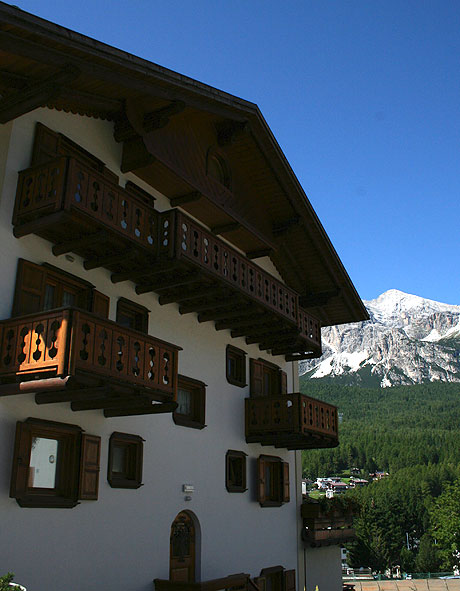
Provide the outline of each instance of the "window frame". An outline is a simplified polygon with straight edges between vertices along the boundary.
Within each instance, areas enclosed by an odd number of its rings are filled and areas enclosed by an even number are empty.
[[[10,488],[10,497],[15,498],[20,507],[40,507],[71,508],[77,505],[79,500],[97,500],[98,492],[100,453],[100,437],[86,434],[79,426],[32,418],[28,418],[25,422],[18,421],[16,425],[16,433],[13,457],[12,472]],[[37,437],[59,441],[59,446],[56,461],[56,477],[58,481],[54,487],[50,488],[29,486],[30,467],[33,440]]]
[[[250,358],[250,397],[263,397],[278,396],[287,394],[287,373],[275,364],[260,358],[258,359]]]
[[[246,377],[246,357],[247,353],[243,350],[228,344],[226,348],[226,380],[231,384],[242,388],[247,386]],[[236,368],[235,372],[231,373],[230,361],[234,361]]]
[[[123,297],[120,297],[117,302],[116,318],[116,322],[127,328],[133,329],[148,335],[149,315],[150,310],[143,306]],[[120,323],[120,315],[124,315],[127,317],[132,317],[134,320],[134,326],[127,327],[125,324]]]
[[[226,451],[226,490],[231,493],[243,493],[247,490],[246,459],[247,455],[244,451],[231,450]],[[242,480],[241,484],[236,484],[232,482],[231,473],[231,464],[232,460],[240,460],[242,464],[241,469]]]
[[[185,414],[175,411],[173,413],[173,420],[176,425],[178,425],[201,430],[206,427],[205,418],[206,384],[199,380],[179,374],[177,384],[177,396],[179,396],[179,389],[188,390],[191,394],[191,401],[193,408],[191,413]]]
[[[15,317],[63,307],[77,307],[94,313],[108,319],[109,307],[109,297],[94,289],[94,285],[84,279],[62,270],[47,263],[37,264],[19,257],[17,268],[15,290],[13,304],[12,316]],[[64,304],[63,297],[65,292],[72,294],[75,300],[72,305]],[[49,305],[45,305],[48,298],[47,287],[53,289],[52,300]]]
[[[257,499],[261,507],[278,507],[290,501],[289,463],[283,460],[278,456],[260,455],[257,460],[257,477],[258,481],[257,494]]]
[[[107,469],[107,480],[112,488],[119,488],[136,489],[142,486],[143,462],[143,445],[144,439],[137,435],[118,432],[113,432],[109,440],[109,451]],[[115,472],[113,468],[115,447],[124,449],[124,468],[121,473]]]

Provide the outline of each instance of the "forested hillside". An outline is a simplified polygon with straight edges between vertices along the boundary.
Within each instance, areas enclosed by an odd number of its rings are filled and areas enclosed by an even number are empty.
[[[313,478],[332,475],[351,467],[358,467],[365,473],[383,470],[390,472],[389,477],[359,490],[347,493],[356,499],[361,508],[354,523],[359,540],[352,547],[352,566],[367,566],[382,571],[389,566],[400,565],[407,571],[433,571],[442,568],[450,568],[460,560],[454,555],[460,548],[460,490],[460,385],[439,383],[389,388],[364,388],[317,383],[313,380],[301,380],[301,390],[308,395],[337,405],[341,418],[339,429],[340,446],[334,450],[303,451],[303,475]]]

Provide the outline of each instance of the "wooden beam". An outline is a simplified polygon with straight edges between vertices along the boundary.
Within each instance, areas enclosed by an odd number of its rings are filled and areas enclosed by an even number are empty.
[[[202,322],[222,320],[228,320],[234,318],[242,318],[250,316],[253,314],[253,310],[247,310],[247,303],[232,303],[230,310],[225,310],[221,312],[217,313],[211,311],[206,313],[200,314],[198,316],[198,322]]]
[[[147,149],[141,136],[135,136],[134,138],[123,142],[122,157],[120,168],[123,173],[132,172],[150,165],[154,163],[156,159]]]
[[[315,353],[300,353],[296,354],[289,354],[285,356],[285,360],[288,362],[304,360],[307,360],[317,358],[321,355],[319,353],[319,355]]]
[[[139,295],[153,291],[159,292],[176,287],[188,285],[195,283],[201,279],[198,275],[198,278],[195,274],[192,276],[188,275],[180,277],[176,274],[169,279],[165,278],[156,282],[148,284],[140,284],[136,286],[135,291]]]
[[[0,123],[4,124],[45,104],[58,95],[61,91],[62,87],[70,83],[80,76],[80,69],[68,64],[65,68],[42,81],[30,84],[20,89],[16,92],[0,100]]]
[[[116,264],[121,263],[125,263],[130,260],[134,258],[135,253],[129,250],[124,252],[119,253],[105,257],[100,257],[92,259],[85,260],[83,263],[84,268],[87,270],[91,270],[102,267],[109,267]]]
[[[143,399],[139,396],[123,396],[118,398],[110,397],[98,398],[91,400],[73,401],[70,408],[74,411],[79,411],[103,409],[122,409],[132,407],[136,408],[144,406],[148,409],[151,405],[151,400],[148,398]]]
[[[139,415],[153,414],[168,413],[174,412],[177,407],[177,402],[168,402],[164,403],[155,403],[150,406],[146,407],[142,406],[136,407],[130,407],[115,409],[108,409],[104,410],[104,416],[108,418],[111,417],[130,416]]]
[[[61,243],[57,244],[52,247],[52,251],[55,256],[59,256],[73,251],[74,252],[78,249],[83,246],[91,246],[107,240],[108,237],[106,232],[102,230],[89,235],[82,236],[77,239],[71,240]]]
[[[181,290],[179,293],[175,291],[171,294],[167,295],[163,295],[159,297],[159,304],[162,305],[173,303],[180,303],[192,301],[198,299],[207,298],[211,298],[215,297],[224,293],[224,288],[217,288],[211,289],[207,286],[193,291],[185,291]]]
[[[165,106],[150,112],[144,113],[139,102],[135,100],[127,99],[125,104],[124,117],[122,117],[115,123],[114,130],[114,139],[118,142],[124,142],[133,140],[137,136],[141,136],[166,126],[169,122],[171,117],[183,111],[186,107],[185,101],[176,100]]]
[[[166,261],[168,262],[152,263],[144,263],[141,269],[137,266],[132,269],[133,270],[117,273],[113,273],[111,276],[111,281],[116,284],[117,283],[130,280],[135,281],[147,275],[151,280],[151,278],[164,273],[172,272],[178,265],[178,263],[174,261]]]
[[[235,306],[235,304],[224,299],[208,301],[201,303],[194,303],[180,306],[179,311],[182,315],[190,313],[205,312],[209,310],[217,310],[217,309],[233,307]]]
[[[199,201],[202,197],[201,193],[197,191],[194,191],[189,193],[179,196],[171,198],[170,201],[172,207],[179,207],[185,204]]]
[[[211,228],[212,233],[216,235],[220,235],[234,231],[238,230],[242,227],[240,223],[238,222],[230,222],[232,223],[223,224],[215,226]]]
[[[294,334],[290,334],[284,335],[285,334],[278,335],[274,334],[273,336],[261,339],[259,339],[259,349],[262,350],[272,349],[276,345],[283,346],[284,344],[295,343],[298,335],[295,332]]]
[[[76,389],[71,389],[69,388],[60,392],[40,392],[35,395],[35,401],[37,405],[44,404],[66,402],[81,400],[86,400],[92,397],[99,397],[104,394],[109,393],[112,389],[108,386],[101,386],[99,387]]]
[[[298,225],[300,222],[300,215],[295,215],[295,216],[279,222],[274,223],[272,227],[272,231],[274,235],[279,235],[284,233],[294,226]]]
[[[227,119],[227,120],[221,122],[216,125],[218,145],[221,147],[225,147],[233,144],[237,139],[239,137],[249,132],[250,127],[248,121],[243,121],[241,122]]]
[[[269,248],[264,248],[266,249],[261,249],[247,252],[246,255],[250,260],[252,260],[263,257],[268,256],[273,252],[273,249]]]
[[[267,316],[266,312],[261,314],[253,314],[250,319],[245,318],[245,319],[239,321],[237,320],[222,321],[216,322],[215,327],[217,331],[229,329],[235,329],[249,327],[254,326],[265,325],[272,320],[267,320]]]
[[[300,306],[304,308],[319,306],[323,306],[327,304],[329,300],[340,295],[341,290],[338,286],[337,288],[327,291],[320,292],[314,293],[307,293],[306,295],[300,296],[299,301]]]
[[[246,330],[243,334],[240,334],[241,331],[232,331],[231,334],[232,338],[237,338],[242,336],[246,336],[246,343],[249,344],[260,343],[264,339],[273,336],[279,335],[281,332],[286,330],[286,326],[281,324],[274,323],[271,325],[267,325],[258,330],[258,329],[251,331]],[[299,334],[296,330],[294,334]]]

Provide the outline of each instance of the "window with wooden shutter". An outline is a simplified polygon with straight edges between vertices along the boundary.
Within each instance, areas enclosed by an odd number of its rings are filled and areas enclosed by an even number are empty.
[[[261,359],[250,359],[250,393],[251,397],[271,396],[277,396],[281,394],[287,394],[287,374],[276,365]]]
[[[109,298],[100,292],[96,291],[91,283],[48,264],[39,265],[19,258],[16,280],[16,284],[12,316],[18,316],[63,307],[78,307],[95,313],[103,317],[108,317],[108,310]]]
[[[82,433],[82,429],[78,426],[30,418],[25,421],[17,423],[10,490],[10,497],[15,498],[21,507],[53,507],[72,508],[78,503],[78,498],[89,500],[97,500],[100,445],[100,438]]]
[[[173,414],[173,420],[175,424],[191,428],[202,429],[206,427],[205,418],[206,384],[204,382],[182,375],[178,375],[177,400],[178,405]]]
[[[127,328],[130,328],[144,333],[148,333],[148,326],[149,310],[143,306],[135,303],[125,298],[118,298],[117,307],[116,322]]]
[[[258,489],[258,498],[259,504],[263,507],[272,507],[279,506],[290,500],[289,489],[289,464],[282,461],[280,457],[266,455],[262,455],[258,457],[257,467]]]
[[[246,352],[231,345],[227,345],[226,350],[226,380],[233,385],[240,387],[246,387]]]

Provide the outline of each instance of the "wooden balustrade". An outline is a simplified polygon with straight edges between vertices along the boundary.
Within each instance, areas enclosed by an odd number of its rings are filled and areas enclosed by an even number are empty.
[[[63,308],[1,321],[0,379],[4,382],[13,380],[17,382],[34,379],[71,376],[74,389],[82,378],[84,386],[97,386],[102,390],[110,383],[115,395],[120,388],[143,395],[138,397],[139,405],[148,404],[153,400],[174,401],[176,396],[179,347],[134,330],[121,327],[116,323],[79,309]],[[111,408],[108,401],[106,406],[102,402],[101,408]],[[72,395],[62,399],[73,400]],[[123,397],[117,404],[123,406]]]
[[[228,576],[223,578],[200,582],[177,582],[168,580],[158,579],[154,579],[155,591],[249,591],[257,588],[250,584],[250,574],[241,573]]]
[[[331,405],[298,393],[285,395],[245,399],[246,442],[250,443],[256,442],[277,447],[285,447],[289,449],[303,449],[333,447],[338,446],[337,413],[337,408]]]
[[[323,545],[339,544],[354,540],[355,534],[352,526],[353,518],[353,508],[350,506],[336,508],[330,500],[332,506],[328,508],[323,507],[320,503],[310,502],[303,503],[301,507],[301,515],[303,520],[302,539],[312,546]]]
[[[177,210],[158,212],[154,207],[154,200],[143,192],[121,187],[114,176],[95,169],[73,157],[59,157],[47,163],[20,172],[13,221],[16,237],[34,233],[54,243],[53,252],[57,255],[72,251],[83,257],[87,269],[103,266],[113,270],[113,281],[134,280],[139,294],[157,290],[161,295],[160,303],[180,302],[192,295],[193,299],[180,312],[205,310],[204,318],[229,320],[237,323],[250,312],[266,312],[271,316],[270,329],[261,332],[257,322],[235,332],[259,343],[261,348],[289,356],[289,360],[306,355],[310,357],[321,355],[320,322],[300,307],[298,294],[189,217]]]

